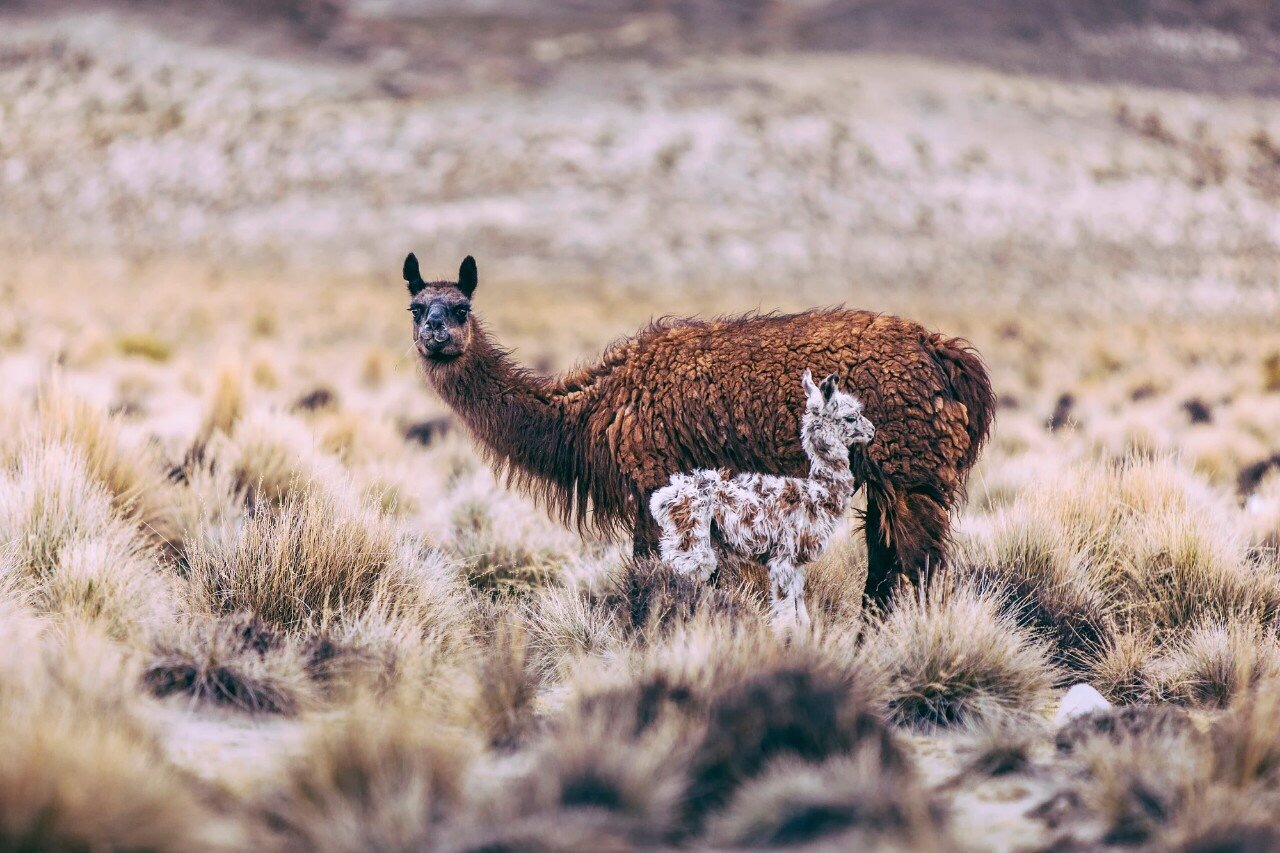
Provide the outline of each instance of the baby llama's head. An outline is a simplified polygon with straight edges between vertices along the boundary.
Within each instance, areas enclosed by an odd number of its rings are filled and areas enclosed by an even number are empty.
[[[839,389],[836,375],[829,375],[819,384],[814,384],[810,370],[805,370],[802,380],[806,395],[806,407],[801,423],[805,444],[819,454],[843,452],[853,445],[870,443],[875,434],[874,426],[863,414],[863,406],[858,398]]]

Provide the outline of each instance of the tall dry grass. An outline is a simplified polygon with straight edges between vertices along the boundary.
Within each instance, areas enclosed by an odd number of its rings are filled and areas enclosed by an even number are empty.
[[[239,826],[224,814],[218,793],[172,763],[163,744],[145,719],[136,686],[137,666],[102,636],[76,628],[60,635],[8,603],[0,611],[0,631],[8,651],[0,668],[0,711],[6,723],[0,729],[0,803],[0,843],[13,849],[204,849],[235,846],[245,841]]]

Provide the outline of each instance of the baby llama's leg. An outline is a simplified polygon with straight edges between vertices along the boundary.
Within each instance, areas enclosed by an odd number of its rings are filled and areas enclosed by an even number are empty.
[[[663,562],[679,573],[695,575],[704,582],[709,580],[716,567],[715,554],[710,541],[710,508],[708,498],[692,478],[677,474],[670,485],[655,492],[651,505],[653,515],[661,530],[660,551]]]
[[[775,558],[767,562],[771,584],[771,621],[775,630],[782,631],[807,628],[811,622],[804,600],[804,567],[795,565],[790,558]]]

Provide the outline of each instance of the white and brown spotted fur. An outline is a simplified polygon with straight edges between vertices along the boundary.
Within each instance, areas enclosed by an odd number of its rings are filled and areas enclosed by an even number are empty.
[[[875,429],[862,413],[862,404],[856,397],[838,390],[836,376],[829,376],[816,386],[808,369],[802,379],[807,397],[801,424],[801,442],[811,466],[807,479],[750,473],[733,476],[722,470],[704,469],[672,476],[670,484],[654,492],[649,507],[661,530],[660,548],[663,560],[677,571],[709,581],[716,568],[715,545],[741,556],[766,564],[771,581],[772,615],[775,627],[806,626],[810,620],[803,600],[804,567],[825,551],[836,525],[846,512],[857,485],[849,463],[849,446],[871,442]]]

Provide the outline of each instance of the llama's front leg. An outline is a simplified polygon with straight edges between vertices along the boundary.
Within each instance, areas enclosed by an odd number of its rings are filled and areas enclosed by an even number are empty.
[[[797,566],[789,559],[776,558],[768,562],[768,567],[771,584],[771,622],[776,632],[784,632],[799,629],[807,629],[811,623],[804,600],[804,579],[805,575],[803,567]]]

